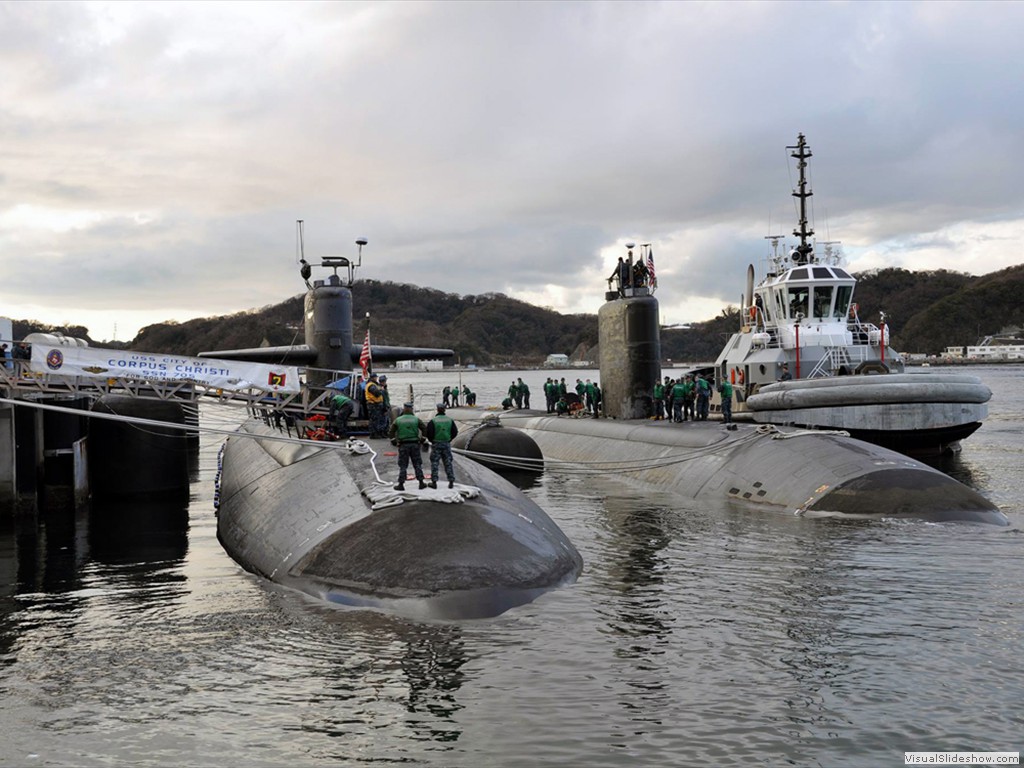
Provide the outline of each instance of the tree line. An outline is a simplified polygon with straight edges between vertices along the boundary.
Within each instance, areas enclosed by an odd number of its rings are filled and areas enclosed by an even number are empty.
[[[385,281],[357,281],[353,291],[354,342],[359,343],[366,329],[365,313],[369,313],[374,344],[452,348],[461,364],[539,366],[550,353],[563,353],[577,359],[597,361],[598,328],[596,314],[565,315],[496,293],[462,296],[433,289]],[[878,324],[884,311],[893,347],[902,352],[940,354],[946,346],[966,346],[1010,326],[1024,327],[1024,264],[978,277],[948,270],[916,271],[888,268],[859,274],[855,296],[861,319]],[[302,344],[303,295],[299,295],[277,304],[236,314],[146,326],[132,341],[103,345],[192,356],[202,351]],[[661,334],[662,358],[680,362],[714,361],[727,339],[741,324],[739,307],[727,306],[715,317],[683,329],[664,329]],[[84,326],[54,326],[18,319],[13,323],[16,340],[34,331],[57,332],[91,341]]]

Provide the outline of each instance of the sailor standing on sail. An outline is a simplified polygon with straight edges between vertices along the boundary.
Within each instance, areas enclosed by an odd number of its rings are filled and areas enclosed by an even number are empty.
[[[389,432],[390,441],[399,447],[398,461],[399,465],[399,477],[395,489],[401,491],[405,490],[404,482],[407,476],[408,466],[411,459],[420,490],[426,487],[422,465],[422,460],[420,451],[421,435],[425,435],[426,429],[425,425],[413,412],[413,403],[404,403],[402,414],[392,423]]]

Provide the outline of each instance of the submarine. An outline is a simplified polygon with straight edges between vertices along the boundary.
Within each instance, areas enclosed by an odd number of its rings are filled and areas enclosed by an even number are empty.
[[[851,518],[918,518],[934,522],[957,521],[1009,526],[1007,517],[982,495],[945,474],[904,454],[848,436],[848,432],[789,428],[766,424],[726,424],[715,421],[686,422],[654,421],[653,388],[661,377],[659,306],[654,294],[656,284],[634,267],[633,243],[627,243],[626,276],[616,291],[610,288],[598,313],[600,381],[603,389],[602,418],[551,414],[520,410],[488,415],[489,424],[479,424],[479,413],[466,408],[449,410],[449,415],[469,424],[452,446],[464,450],[477,430],[488,430],[486,460],[493,463],[505,460],[514,465],[534,461],[511,434],[518,431],[534,441],[549,468],[563,463],[650,488],[667,491],[692,499],[723,500],[750,508],[812,516]],[[716,385],[723,383],[725,370],[715,368]]]
[[[457,483],[453,488],[398,490],[393,486],[397,463],[389,440],[367,438],[328,442],[291,437],[289,422],[269,405],[263,414],[255,413],[223,445],[219,461],[216,496],[218,538],[227,553],[246,570],[278,584],[338,605],[377,609],[411,617],[443,620],[493,617],[576,580],[584,565],[578,551],[546,512],[498,474],[461,456],[453,457]],[[326,279],[310,282],[312,267],[302,255],[300,273],[306,282],[304,344],[291,348],[209,351],[202,356],[265,362],[306,362],[308,404],[322,401],[336,390],[322,388],[351,373],[363,348],[352,345],[352,284],[366,241],[358,239],[359,258],[325,257],[319,266],[334,270]],[[452,356],[452,350],[405,347],[370,346],[373,360],[419,359]]]

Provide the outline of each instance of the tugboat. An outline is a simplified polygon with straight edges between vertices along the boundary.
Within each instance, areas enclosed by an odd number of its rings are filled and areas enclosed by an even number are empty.
[[[835,242],[820,243],[822,254],[817,254],[807,215],[807,199],[812,196],[806,176],[807,162],[812,154],[803,134],[799,134],[796,145],[787,147],[797,162],[799,181],[793,196],[799,199],[800,219],[793,233],[800,243],[787,252],[781,235],[768,235],[771,246],[765,277],[754,287],[754,265],[748,266],[741,328],[732,336],[715,362],[716,379],[732,383],[737,401],[734,412],[749,411],[749,418],[761,423],[846,431],[857,438],[912,455],[924,456],[959,450],[959,442],[981,426],[992,391],[975,376],[962,374],[907,374],[902,356],[891,348],[884,313],[879,327],[861,319],[854,297],[856,279],[842,267],[842,256]]]

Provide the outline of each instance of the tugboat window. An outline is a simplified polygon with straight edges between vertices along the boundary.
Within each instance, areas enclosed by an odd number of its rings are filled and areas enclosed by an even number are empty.
[[[789,299],[789,318],[794,319],[798,313],[802,313],[805,318],[809,316],[808,310],[809,288],[805,286],[791,287],[788,289]]]
[[[846,318],[849,311],[849,307],[852,296],[853,287],[849,285],[841,285],[837,287],[835,304],[834,317],[840,320]],[[835,270],[838,272],[841,270]]]
[[[808,272],[807,268],[800,268],[798,269],[794,269],[791,274],[791,279],[808,279]]]
[[[832,276],[828,269],[823,267],[813,267],[813,273],[814,277],[818,279],[830,279]]]
[[[831,308],[833,290],[833,286],[816,286],[814,290],[814,303],[813,301],[814,311],[813,316],[817,318],[826,319],[830,316],[829,312]]]

